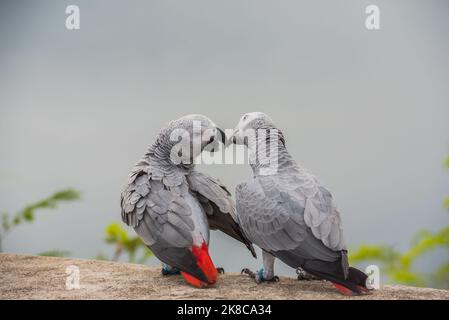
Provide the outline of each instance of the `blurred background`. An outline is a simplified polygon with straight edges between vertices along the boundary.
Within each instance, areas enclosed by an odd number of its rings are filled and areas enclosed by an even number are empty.
[[[443,164],[449,150],[449,19],[449,1],[369,1],[351,0],[267,1],[263,0],[119,1],[51,1],[0,1],[0,212],[3,216],[2,248],[4,252],[110,259],[158,264],[157,259],[144,253],[134,256],[140,245],[133,231],[121,223],[119,199],[130,169],[152,142],[161,127],[171,120],[190,113],[201,113],[211,117],[221,128],[233,128],[243,113],[257,110],[267,113],[284,132],[288,148],[296,160],[311,171],[331,190],[342,213],[346,237],[355,265],[379,264],[384,281],[443,287],[449,286],[449,215],[442,201],[449,193],[449,175]],[[223,234],[212,232],[211,252],[214,262],[228,271],[240,271],[242,267],[259,268],[262,262],[253,259],[244,247]],[[198,168],[213,175],[233,190],[237,184],[252,174],[248,165],[202,165]],[[374,3],[380,7],[380,30],[370,31],[365,28],[365,7]],[[77,4],[81,12],[81,29],[69,31],[65,26],[65,7]],[[277,261],[277,274],[294,276],[294,271]]]

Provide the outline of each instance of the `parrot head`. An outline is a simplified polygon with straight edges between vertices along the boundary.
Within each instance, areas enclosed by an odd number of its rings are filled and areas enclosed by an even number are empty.
[[[236,126],[232,135],[227,142],[228,145],[232,143],[237,144],[244,144],[248,146],[248,138],[252,136],[256,137],[258,132],[262,130],[277,130],[282,137],[282,133],[275,127],[273,120],[269,116],[262,112],[251,112],[243,115]]]
[[[218,127],[213,121],[204,115],[196,114],[190,114],[173,121],[169,124],[169,137],[173,147],[173,152],[180,156],[183,163],[190,163],[204,151],[215,152],[219,149],[219,142],[226,144],[226,138],[223,130]]]

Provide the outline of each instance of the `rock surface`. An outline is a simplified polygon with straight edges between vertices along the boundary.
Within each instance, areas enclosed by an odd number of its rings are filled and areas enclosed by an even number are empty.
[[[150,267],[143,265],[93,260],[69,259],[8,254],[0,254],[0,299],[267,299],[402,299],[449,299],[449,291],[426,288],[420,288],[396,285],[386,285],[369,295],[354,297],[346,297],[339,294],[330,283],[323,281],[298,281],[292,278],[281,277],[281,282],[257,284],[246,276],[233,273],[222,275],[217,283],[212,287],[205,289],[197,289],[188,285],[181,276],[162,276],[159,267]],[[79,267],[80,289],[66,290],[66,268],[73,265]]]

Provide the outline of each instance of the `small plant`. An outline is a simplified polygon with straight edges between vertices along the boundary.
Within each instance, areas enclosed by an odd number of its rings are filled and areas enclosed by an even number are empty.
[[[427,286],[447,288],[449,285],[449,263],[445,263],[434,272],[429,274],[424,274],[413,271],[413,266],[414,262],[427,253],[438,248],[449,248],[449,225],[434,233],[427,231],[422,231],[417,234],[411,244],[410,248],[406,251],[402,253],[387,245],[362,245],[355,251],[351,253],[349,258],[352,263],[357,263],[365,261],[375,261],[380,263],[383,271],[388,275],[389,279],[394,282],[418,286]]]
[[[387,245],[362,245],[350,254],[349,258],[352,263],[357,263],[365,261],[375,261],[380,263],[383,270],[392,282],[421,286],[426,286],[444,288],[449,288],[449,262],[444,263],[433,272],[428,274],[423,274],[413,270],[413,264],[427,253],[436,249],[445,249],[449,248],[449,225],[436,232],[432,232],[425,230],[418,232],[412,240],[410,248],[403,253],[396,250],[391,246]],[[449,210],[449,195],[443,201],[443,206]],[[449,156],[445,161],[445,166],[449,169]]]
[[[67,189],[56,192],[44,199],[28,205],[13,216],[6,213],[1,214],[0,241],[0,252],[2,252],[2,240],[16,227],[23,223],[32,223],[35,219],[36,211],[43,209],[55,209],[59,203],[73,201],[80,199],[80,193],[73,189]],[[133,237],[129,236],[126,231],[117,223],[111,223],[106,228],[105,232],[106,236],[105,241],[115,246],[114,254],[111,260],[117,261],[123,253],[127,253],[129,262],[144,263],[152,257],[152,253],[137,236]],[[37,254],[42,256],[61,257],[66,257],[70,255],[70,251],[60,250],[48,250]],[[108,260],[106,255],[99,253],[95,259]]]
[[[48,250],[50,251],[45,251],[38,254],[39,256],[56,257],[67,257],[70,255],[70,251],[62,250]]]
[[[73,189],[67,189],[56,192],[49,197],[34,203],[27,206],[23,209],[13,216],[11,216],[7,213],[2,214],[0,233],[0,252],[2,252],[2,241],[7,234],[15,227],[19,225],[24,222],[30,222],[34,221],[35,217],[35,211],[42,209],[52,209],[56,208],[59,203],[77,200],[80,198],[80,193]],[[57,253],[54,250],[53,253]]]
[[[116,262],[124,252],[128,254],[128,261],[134,263],[145,263],[148,259],[152,257],[152,253],[142,241],[139,237],[135,236],[133,237],[129,236],[125,229],[124,229],[117,223],[111,223],[106,227],[105,232],[106,236],[105,240],[106,242],[115,246],[114,254],[111,260]],[[97,255],[97,259],[105,260],[105,256],[102,254]]]

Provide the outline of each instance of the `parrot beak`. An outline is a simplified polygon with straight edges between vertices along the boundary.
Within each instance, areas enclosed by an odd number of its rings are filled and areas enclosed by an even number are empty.
[[[236,136],[239,130],[237,129],[235,130],[234,130],[233,134],[229,137],[225,145],[227,147],[231,145],[232,144],[236,144],[237,142],[237,136]]]
[[[216,128],[218,132],[219,130],[220,136],[220,141],[224,144],[222,145],[226,145],[227,140],[226,137],[225,132],[221,129],[217,127]]]
[[[207,146],[206,146],[204,150],[211,152],[216,152],[219,148],[219,141],[222,142],[226,147],[226,136],[223,130],[215,126],[216,131],[218,131],[218,133],[213,136],[211,136]]]

